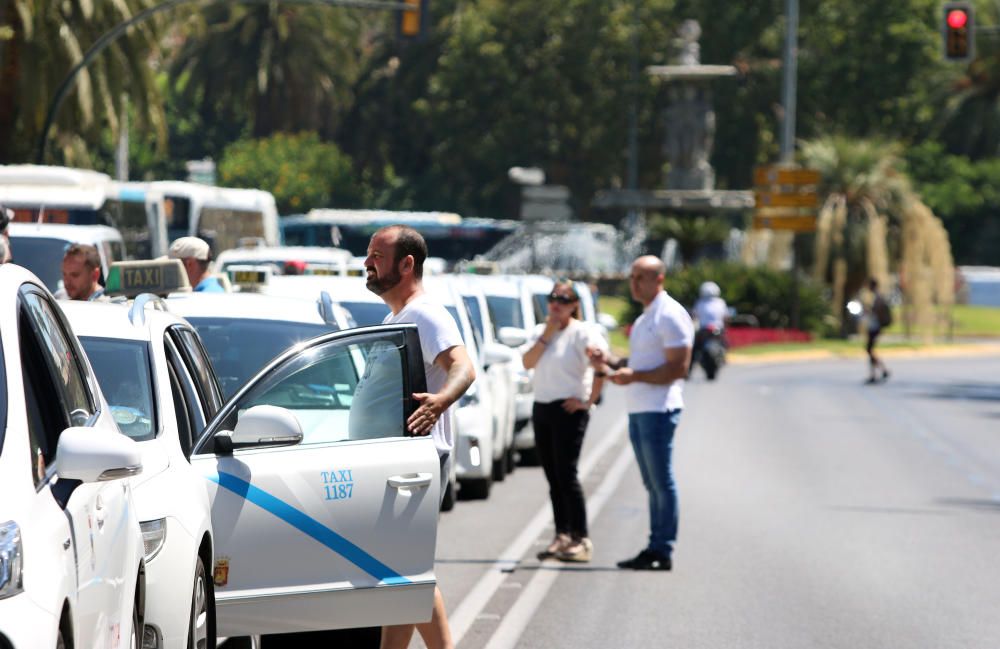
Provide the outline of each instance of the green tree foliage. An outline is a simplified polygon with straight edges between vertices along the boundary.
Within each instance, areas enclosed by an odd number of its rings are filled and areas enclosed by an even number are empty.
[[[58,86],[99,37],[140,11],[155,4],[155,0],[120,0],[115,2],[86,0],[39,1],[35,0],[3,0],[0,7],[0,163],[33,161],[35,145]],[[63,162],[84,166],[94,165],[88,148],[97,145],[106,129],[117,135],[126,106],[134,106],[139,128],[154,133],[161,146],[165,143],[165,119],[152,68],[158,60],[162,21],[152,20],[133,28],[93,61],[78,77],[76,86],[63,105],[50,135],[48,163]]]
[[[333,144],[321,142],[316,133],[285,134],[279,133],[268,138],[241,140],[227,147],[219,165],[220,183],[226,186],[266,189],[274,195],[280,214],[307,212],[310,208],[335,206],[355,207],[361,204],[363,194],[352,172],[351,160]]]
[[[262,137],[281,131],[312,130],[330,138],[352,100],[351,86],[356,74],[361,26],[356,14],[342,8],[300,6],[272,1],[248,5],[226,4],[210,5],[187,23],[188,36],[170,68],[172,82],[186,104],[195,108],[203,117],[217,112],[220,119],[249,122],[252,136]]]
[[[1000,249],[1000,221],[995,217],[1000,211],[1000,160],[990,158],[974,161],[963,155],[949,155],[940,142],[928,141],[905,151],[907,171],[913,179],[916,189],[928,206],[940,216],[948,232],[956,264],[965,265],[996,263],[996,251]]]

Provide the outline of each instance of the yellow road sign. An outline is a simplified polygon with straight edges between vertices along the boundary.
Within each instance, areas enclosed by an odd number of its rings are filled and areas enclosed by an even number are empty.
[[[801,186],[816,185],[821,181],[821,175],[818,170],[810,169],[802,169],[772,166],[762,166],[754,169],[754,184],[758,186],[787,185]]]
[[[755,191],[755,204],[757,208],[768,208],[772,207],[785,208],[814,208],[818,206],[818,196],[814,193],[783,193],[760,191]]]
[[[754,229],[762,229],[781,230],[799,232],[812,232],[816,230],[816,221],[815,217],[809,216],[786,216],[782,217],[760,216],[754,216],[753,225]]]

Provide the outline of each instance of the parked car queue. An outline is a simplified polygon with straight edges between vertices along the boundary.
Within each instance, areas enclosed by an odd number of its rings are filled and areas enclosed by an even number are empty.
[[[404,395],[423,384],[413,327],[359,327],[350,312],[322,289],[312,301],[242,294],[218,296],[199,318],[198,297],[168,288],[122,286],[121,273],[108,283],[138,299],[116,304],[57,303],[35,276],[11,265],[4,268],[2,301],[20,326],[3,328],[5,358],[21,356],[22,366],[5,364],[7,430],[0,439],[39,438],[29,419],[42,408],[9,404],[32,396],[33,390],[11,390],[11,377],[26,380],[29,304],[37,300],[55,323],[37,325],[33,331],[62,331],[64,340],[48,364],[56,378],[68,374],[62,358],[77,360],[76,372],[91,392],[89,409],[68,409],[65,421],[52,422],[44,437],[54,452],[34,448],[34,485],[45,506],[61,509],[72,530],[61,543],[76,559],[60,569],[65,589],[44,599],[33,594],[57,582],[44,571],[23,557],[50,557],[24,508],[0,512],[0,638],[16,646],[103,646],[101,635],[127,639],[132,647],[212,646],[218,636],[251,635],[420,621],[429,615],[436,530],[437,464],[433,446],[405,435]],[[518,334],[491,323],[487,296],[475,289],[475,277],[429,281],[436,294],[449,293],[452,312],[475,352],[483,382],[459,409],[460,495],[481,497],[513,467],[514,394],[526,394],[518,355],[495,340],[518,341]],[[81,539],[91,544],[90,567],[115,572],[113,583],[132,586],[99,600],[72,588],[95,581],[81,578]],[[395,377],[385,393],[365,398],[396,405],[388,409],[355,400],[355,390],[371,358]],[[88,452],[101,429],[110,443],[100,458],[83,463],[103,470],[83,476],[73,471],[74,439],[85,434]],[[246,325],[269,318],[277,314],[303,328],[290,338],[249,335]],[[49,635],[21,635],[19,620],[34,629],[47,625],[17,611],[21,602],[43,600]],[[225,391],[215,370],[233,350],[252,360],[243,371],[225,374],[230,382]],[[294,548],[295,564],[261,571],[274,547]],[[89,494],[87,482],[119,482],[120,498]],[[419,516],[373,520],[377,511],[400,511],[417,500]],[[205,342],[213,329],[228,333],[214,354]],[[24,480],[23,468],[0,472],[0,480]],[[115,561],[97,560],[100,547],[114,548]],[[17,464],[13,451],[0,455],[0,464]],[[104,532],[108,518],[118,521],[113,537]],[[90,426],[71,426],[87,412]],[[335,283],[346,278],[294,278]],[[468,409],[489,400],[479,412]]]

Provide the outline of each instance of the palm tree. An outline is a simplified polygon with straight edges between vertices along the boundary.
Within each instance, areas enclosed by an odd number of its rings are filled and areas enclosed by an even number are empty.
[[[201,23],[186,40],[170,69],[171,81],[184,99],[194,104],[204,116],[217,112],[249,120],[253,136],[260,138],[276,132],[316,131],[327,137],[332,136],[339,116],[351,99],[350,88],[356,75],[361,24],[360,14],[345,9],[291,6],[272,1],[250,6],[213,5],[205,9]]]
[[[869,277],[875,277],[883,287],[890,287],[890,271],[896,270],[906,312],[905,322],[929,333],[934,327],[934,305],[947,312],[953,302],[953,266],[948,239],[939,219],[922,203],[901,171],[900,148],[896,143],[832,136],[804,142],[801,150],[804,163],[822,173],[820,192],[826,199],[818,220],[814,274],[832,285],[834,308],[841,314],[842,330],[846,335],[846,301],[858,293]]]
[[[39,2],[35,0],[5,0],[0,7],[0,61],[0,163],[28,160],[56,90],[66,75],[100,36],[142,10],[155,4],[155,0],[123,0],[116,2],[94,2],[90,0],[67,0],[60,2]],[[151,20],[136,26],[90,64],[79,76],[75,90],[58,116],[53,130],[56,149],[52,152],[57,161],[84,166],[92,166],[88,150],[98,145],[107,128],[116,137],[125,111],[131,105],[141,127],[152,127],[165,142],[165,118],[155,80],[161,22]]]

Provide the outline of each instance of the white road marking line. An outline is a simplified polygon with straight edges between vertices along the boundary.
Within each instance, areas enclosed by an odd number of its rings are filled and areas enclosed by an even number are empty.
[[[551,507],[547,501],[526,526],[520,535],[506,548],[501,552],[499,557],[485,572],[449,617],[454,645],[458,645],[477,617],[506,578],[507,574],[516,567],[520,559],[535,543],[544,530],[552,522]],[[624,425],[617,433],[604,435],[596,447],[582,460],[579,472],[581,482],[586,478],[606,452],[624,437],[628,425]],[[631,454],[631,447],[626,448]]]
[[[528,625],[538,611],[549,590],[560,574],[561,569],[543,569],[537,571],[524,588],[515,603],[503,618],[499,626],[490,639],[485,649],[514,649]],[[596,491],[587,502],[587,511],[592,520],[596,518],[612,493],[616,490],[625,472],[635,462],[631,447],[624,447],[622,451]]]

